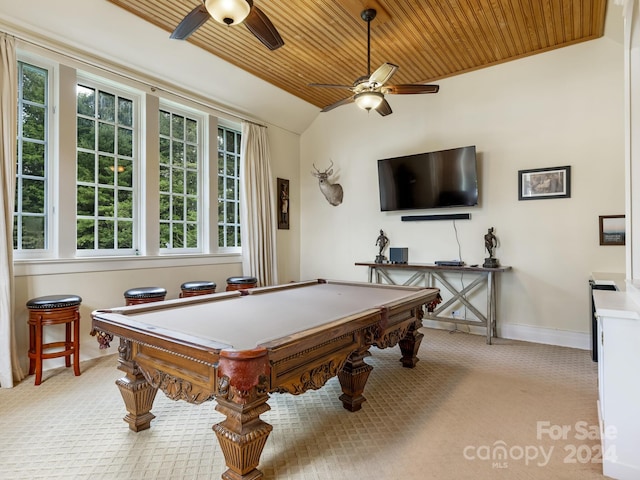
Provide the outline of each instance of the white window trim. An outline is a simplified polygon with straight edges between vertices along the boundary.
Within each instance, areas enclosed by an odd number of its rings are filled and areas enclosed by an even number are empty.
[[[45,174],[46,178],[46,194],[47,198],[46,225],[47,249],[13,250],[14,260],[43,259],[56,258],[58,250],[58,225],[55,207],[57,203],[56,198],[58,178],[58,134],[59,128],[57,106],[59,102],[58,93],[59,89],[58,64],[52,61],[34,54],[17,51],[17,61],[29,64],[48,71],[48,106],[47,119],[48,137],[46,141],[47,148],[46,152],[47,162]]]
[[[241,134],[242,130],[241,125],[220,119],[216,128],[216,134],[215,138],[217,139],[217,127],[221,127],[229,130],[233,130]],[[217,141],[216,143],[214,157],[213,156],[216,167],[215,172],[216,198],[215,196],[216,207],[218,207],[217,203],[218,199],[217,184],[218,186],[218,172],[217,166],[218,158]],[[218,246],[217,251],[221,252],[236,253],[241,253],[243,247],[229,246]],[[216,243],[217,245],[218,234],[217,230],[218,224],[217,209],[216,212]],[[241,185],[238,183],[238,203],[240,200],[240,191]],[[239,153],[238,162],[242,161],[242,152]],[[236,214],[240,215],[240,208]],[[240,179],[238,176],[238,180],[240,183]]]
[[[140,91],[86,72],[78,71],[74,88],[79,84],[85,84],[90,87],[103,91],[132,99],[134,105],[133,114],[133,156],[135,168],[134,172],[133,197],[134,206],[133,213],[133,247],[129,249],[94,249],[78,250],[76,241],[74,246],[76,258],[121,256],[126,255],[134,255],[141,250],[142,239],[141,232],[145,223],[141,206],[144,191],[143,184],[146,170],[143,165],[141,144],[144,140],[143,126],[144,96]],[[77,164],[74,175],[74,183],[77,189]],[[75,211],[74,216],[76,223],[78,217]]]
[[[206,155],[208,142],[208,117],[204,112],[162,99],[160,99],[158,112],[163,109],[173,114],[178,114],[198,120],[198,135],[200,140],[197,147],[199,160],[198,179],[198,216],[197,220],[198,228],[198,248],[169,248],[159,247],[159,255],[191,254],[196,253],[205,253],[207,250],[209,230],[211,226],[209,220],[204,214],[205,208],[208,212],[207,204],[210,193],[205,180],[209,177],[209,168],[208,155]],[[158,177],[154,181],[159,182]],[[157,220],[159,225],[159,217]]]

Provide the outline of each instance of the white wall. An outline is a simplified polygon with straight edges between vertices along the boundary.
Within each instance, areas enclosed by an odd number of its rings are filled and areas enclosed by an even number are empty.
[[[278,229],[276,239],[278,251],[277,267],[278,271],[278,283],[286,283],[299,280],[300,260],[299,236],[300,232],[300,200],[299,196],[300,174],[299,166],[300,157],[299,142],[300,136],[282,129],[269,127],[268,132],[271,155],[271,167],[274,178],[274,190],[277,194],[275,182],[276,178],[288,179],[290,183],[289,215],[290,225],[288,230]]]
[[[587,347],[590,315],[586,285],[591,271],[625,271],[624,246],[599,246],[598,215],[624,214],[623,46],[607,37],[440,81],[440,93],[433,95],[387,97],[395,113],[385,118],[359,110],[355,105],[344,106],[318,117],[301,138],[301,278],[320,277],[366,280],[365,267],[354,267],[355,261],[372,261],[377,253],[375,242],[380,228],[390,237],[390,246],[409,248],[409,262],[430,263],[435,260],[459,258],[453,221],[400,222],[401,215],[471,212],[471,220],[456,221],[462,257],[467,264],[482,264],[485,256],[483,237],[489,227],[494,227],[500,242],[496,255],[503,265],[511,265],[514,270],[501,276],[499,283],[498,332],[504,336]],[[476,144],[480,170],[480,206],[442,211],[380,212],[377,181],[377,159]],[[518,169],[571,165],[572,169],[571,199],[517,201]],[[344,188],[344,204],[331,207],[320,194],[316,180],[310,174],[313,164],[324,169],[333,161],[337,180]]]

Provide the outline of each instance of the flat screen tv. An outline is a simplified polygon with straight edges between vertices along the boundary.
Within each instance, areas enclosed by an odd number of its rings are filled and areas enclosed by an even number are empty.
[[[478,205],[478,187],[475,145],[457,148],[378,160],[378,174],[381,211],[387,211],[469,206]]]

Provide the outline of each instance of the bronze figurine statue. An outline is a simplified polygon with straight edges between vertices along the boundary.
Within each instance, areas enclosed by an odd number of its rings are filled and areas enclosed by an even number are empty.
[[[384,249],[385,249],[389,242],[388,237],[384,233],[382,228],[378,237],[376,241],[376,245],[379,246],[379,252],[376,258],[375,263],[385,263],[386,258],[383,254]]]
[[[483,267],[488,268],[495,268],[499,266],[499,262],[494,256],[495,250],[498,246],[498,242],[497,238],[494,233],[494,229],[492,226],[484,236],[485,247],[489,253],[489,257],[485,259]]]

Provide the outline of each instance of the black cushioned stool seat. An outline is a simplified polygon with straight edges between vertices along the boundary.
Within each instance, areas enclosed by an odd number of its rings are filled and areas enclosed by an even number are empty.
[[[209,281],[190,281],[182,284],[180,297],[187,297],[201,295],[211,294],[215,293],[217,285],[215,282]]]
[[[71,359],[73,355],[73,367],[75,376],[80,376],[79,361],[79,328],[80,322],[79,307],[83,299],[76,295],[63,294],[65,295],[56,295],[44,296],[31,299],[26,303],[29,313],[28,323],[29,327],[29,374],[35,373],[35,385],[40,385],[42,380],[42,361],[46,359],[65,357],[65,367],[71,367]],[[44,343],[43,326],[65,324],[65,337],[64,341]],[[47,350],[56,350],[51,353]]]
[[[236,276],[227,278],[227,284],[226,291],[229,291],[242,289],[255,288],[257,285],[257,278],[249,276]]]
[[[126,305],[133,305],[166,300],[165,299],[167,293],[165,288],[159,287],[138,287],[136,288],[132,288],[124,292],[124,294]]]

